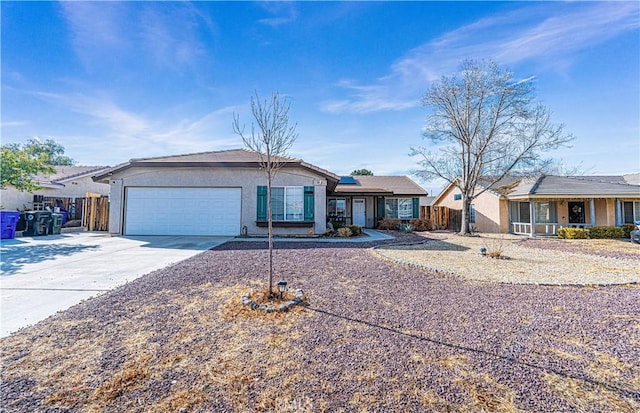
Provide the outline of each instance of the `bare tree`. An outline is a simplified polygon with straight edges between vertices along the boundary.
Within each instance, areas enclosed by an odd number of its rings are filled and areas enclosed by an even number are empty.
[[[542,158],[542,154],[568,144],[574,137],[563,133],[564,125],[551,123],[550,111],[542,105],[534,102],[535,90],[531,78],[519,80],[509,71],[498,67],[494,62],[466,60],[461,64],[459,74],[444,76],[432,85],[423,97],[422,104],[432,109],[427,118],[423,136],[437,148],[412,147],[412,155],[422,155],[420,163],[423,169],[416,173],[426,180],[440,178],[456,186],[461,192],[463,204],[461,234],[470,234],[469,218],[472,201],[492,185],[509,174],[523,174],[543,171],[553,164],[552,160]],[[478,190],[479,178],[483,179],[484,189]]]
[[[298,136],[296,130],[297,124],[290,125],[289,120],[290,102],[286,99],[281,99],[279,93],[274,92],[269,100],[260,100],[257,92],[251,98],[251,109],[255,122],[251,122],[251,130],[245,134],[245,125],[240,124],[239,115],[234,113],[233,131],[241,137],[245,146],[249,149],[258,153],[261,170],[265,173],[267,180],[267,205],[269,264],[269,294],[273,296],[273,227],[271,190],[274,179],[280,169],[288,158],[288,152]]]

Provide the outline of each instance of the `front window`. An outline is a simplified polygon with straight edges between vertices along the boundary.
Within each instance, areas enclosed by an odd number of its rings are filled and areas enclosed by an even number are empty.
[[[413,218],[413,203],[411,198],[392,198],[390,199],[385,199],[385,216],[389,218],[405,219],[409,219]]]
[[[343,217],[346,215],[346,199],[330,199],[328,202],[328,213],[330,216]]]
[[[518,202],[518,206],[519,218],[518,222],[530,222],[530,203],[528,202]]]
[[[470,205],[469,214],[470,214],[469,218],[469,222],[471,223],[475,223],[476,221],[476,214],[475,205],[473,204]]]
[[[272,187],[271,190],[272,212],[272,219],[275,221],[303,221],[304,217],[304,187]]]
[[[547,223],[556,223],[556,213],[555,202],[535,202],[534,204],[536,223],[546,224]]]
[[[640,221],[640,202],[623,202],[623,223],[633,224],[636,221]]]

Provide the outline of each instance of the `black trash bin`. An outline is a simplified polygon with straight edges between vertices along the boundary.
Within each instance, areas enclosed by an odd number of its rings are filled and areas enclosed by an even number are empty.
[[[25,215],[26,227],[22,234],[25,236],[40,236],[47,235],[49,231],[49,227],[52,213],[49,211],[28,211],[24,213]]]
[[[61,234],[63,215],[59,213],[52,213],[51,215],[51,219],[49,222],[48,233],[51,234]]]

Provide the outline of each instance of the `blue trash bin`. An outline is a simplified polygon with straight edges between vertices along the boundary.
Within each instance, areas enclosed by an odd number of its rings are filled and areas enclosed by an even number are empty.
[[[1,238],[2,239],[11,239],[15,238],[16,226],[18,220],[20,216],[20,213],[16,211],[0,211]]]

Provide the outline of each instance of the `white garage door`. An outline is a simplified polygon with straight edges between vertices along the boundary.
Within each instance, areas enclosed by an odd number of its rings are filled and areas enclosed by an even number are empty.
[[[153,188],[129,187],[126,191],[125,235],[239,235],[241,219],[241,188]]]

